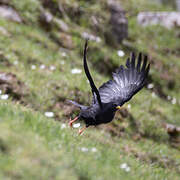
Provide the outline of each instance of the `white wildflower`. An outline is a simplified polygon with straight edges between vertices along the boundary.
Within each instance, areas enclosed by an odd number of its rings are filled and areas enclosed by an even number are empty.
[[[97,36],[96,38],[96,42],[99,43],[101,42],[101,38]]]
[[[13,62],[14,65],[18,65],[19,63],[17,60]]]
[[[61,124],[61,129],[62,129],[66,128],[66,124],[64,123]]]
[[[97,152],[97,150],[94,146],[91,150],[93,152]]]
[[[128,167],[126,163],[122,163],[124,164],[121,164],[120,168],[123,169],[127,168]]]
[[[60,64],[63,65],[66,63],[64,61],[60,61]]]
[[[128,104],[127,107],[129,109],[131,109],[131,104]]]
[[[156,96],[155,92],[152,92],[152,97],[155,98]]]
[[[90,39],[90,34],[86,33],[88,32],[83,32],[82,35],[83,38],[86,39]],[[91,40],[92,40],[92,39],[91,38]]]
[[[4,35],[10,36],[9,32],[4,28],[5,27],[0,26],[0,32]]]
[[[150,89],[152,89],[154,86],[155,85],[151,83],[149,84],[148,84],[147,88]]]
[[[83,31],[82,36],[84,39],[89,39],[93,41],[96,41],[97,43],[101,42],[101,38],[92,34],[86,33],[88,32],[84,32]]]
[[[124,170],[127,172],[131,171],[130,170],[130,167],[128,167]]]
[[[57,68],[55,66],[51,65],[50,68],[51,71],[53,71]]]
[[[67,56],[66,52],[62,52],[62,56],[65,57]]]
[[[0,94],[2,94],[2,90],[0,90]]]
[[[80,127],[80,123],[75,123],[74,125],[73,123],[73,128],[77,128]]]
[[[88,152],[88,148],[84,147],[82,147],[81,150],[83,152]]]
[[[43,64],[41,66],[40,64],[40,69],[45,69],[46,66]]]
[[[45,112],[45,116],[48,117],[54,117],[54,113],[52,112]]]
[[[74,74],[79,74],[83,71],[80,69],[75,68],[71,70],[71,73]]]
[[[118,50],[117,53],[119,57],[123,57],[125,55],[124,51],[120,50]]]
[[[31,68],[33,70],[35,70],[36,69],[36,65],[32,65]]]
[[[171,100],[171,96],[168,95],[167,98],[169,100]]]
[[[130,167],[126,164],[128,163],[125,163],[121,164],[120,168],[126,170],[124,171],[128,172],[130,171]]]
[[[173,98],[171,102],[172,104],[176,104],[176,98]]]
[[[6,100],[10,97],[9,96],[8,94],[5,94],[1,95],[1,97],[2,100]]]

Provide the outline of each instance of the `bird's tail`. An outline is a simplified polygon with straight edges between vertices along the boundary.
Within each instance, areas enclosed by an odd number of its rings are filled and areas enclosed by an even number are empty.
[[[81,109],[85,109],[87,107],[76,102],[71,100],[67,100],[68,102],[80,108]]]

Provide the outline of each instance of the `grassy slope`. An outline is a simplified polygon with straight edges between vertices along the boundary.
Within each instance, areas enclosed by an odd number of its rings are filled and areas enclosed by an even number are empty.
[[[25,21],[25,24],[17,24],[0,18],[0,26],[6,29],[9,35],[0,34],[0,48],[2,56],[1,63],[1,71],[12,72],[17,75],[18,79],[25,83],[28,89],[29,96],[25,97],[24,104],[20,105],[13,101],[11,96],[7,102],[0,100],[0,155],[0,175],[2,179],[6,178],[13,179],[34,179],[109,179],[113,176],[113,179],[178,179],[180,160],[180,154],[179,150],[172,147],[169,142],[169,138],[166,130],[161,127],[164,122],[180,125],[179,116],[179,105],[178,99],[180,99],[178,78],[180,79],[179,69],[180,71],[178,48],[177,30],[167,30],[161,27],[155,27],[141,28],[136,23],[136,14],[142,10],[171,10],[167,7],[157,7],[157,5],[149,4],[142,0],[135,1],[131,0],[133,3],[123,3],[129,18],[129,38],[127,41],[129,45],[139,51],[149,54],[152,62],[152,68],[150,73],[152,82],[155,86],[154,90],[157,95],[153,98],[152,91],[145,89],[140,93],[136,95],[130,103],[132,108],[128,110],[132,117],[121,118],[120,114],[115,117],[119,120],[113,122],[115,126],[119,126],[124,129],[121,137],[112,137],[111,134],[103,129],[89,128],[87,132],[82,136],[77,136],[77,130],[71,131],[69,128],[61,129],[61,123],[68,120],[63,109],[54,106],[59,102],[63,103],[66,98],[76,99],[87,104],[91,97],[87,98],[90,94],[90,91],[85,76],[77,75],[72,76],[70,72],[72,68],[82,68],[81,61],[82,48],[83,44],[79,33],[87,30],[91,32],[91,24],[85,20],[89,14],[94,13],[107,19],[105,11],[107,7],[102,3],[90,4],[80,1],[82,8],[88,13],[79,18],[77,24],[71,22],[71,18],[66,20],[70,27],[73,27],[72,35],[76,48],[73,50],[67,50],[67,56],[63,57],[58,45],[51,39],[49,34],[42,29],[37,21],[40,3],[37,1],[29,0],[24,2],[13,0],[12,4],[19,12]],[[89,61],[97,62],[105,56],[115,66],[120,63],[116,54],[116,50],[109,47],[103,41],[98,44],[91,42],[89,54]],[[103,74],[96,69],[91,69],[98,85],[108,79],[109,74]],[[163,99],[157,91],[159,87],[165,95],[169,95],[177,99],[177,103],[174,105],[169,101]],[[54,120],[45,118],[43,114],[46,111],[54,111],[59,122]],[[44,63],[46,67],[55,66],[56,70],[52,71],[47,68],[41,71],[38,67]],[[119,166],[126,162],[130,167],[130,172],[126,172]],[[124,45],[118,47],[124,50],[128,56],[129,52]],[[173,81],[174,85],[172,89],[168,88],[169,81]],[[88,152],[81,152],[82,147],[88,148]],[[94,146],[98,149],[96,153],[91,151]],[[31,65],[36,65],[36,70],[31,70]],[[141,135],[141,137],[138,141],[133,137]],[[10,67],[5,65],[5,61],[9,61]],[[18,65],[14,65],[15,60],[19,62]],[[164,77],[163,74],[167,74],[168,78]],[[141,3],[141,7],[136,5]],[[60,63],[65,62],[64,66]],[[74,5],[70,3],[69,6]]]

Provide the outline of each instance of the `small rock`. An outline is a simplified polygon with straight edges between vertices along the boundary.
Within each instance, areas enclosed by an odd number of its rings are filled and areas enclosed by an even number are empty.
[[[178,12],[140,12],[137,17],[137,19],[138,23],[142,25],[143,26],[154,25],[158,25],[158,24],[163,26],[169,29],[170,29],[177,26],[178,27],[180,27],[180,13]]]
[[[54,18],[54,23],[58,26],[60,30],[64,32],[68,32],[69,31],[69,27],[68,26],[63,20],[56,18]]]
[[[27,95],[28,95],[29,92],[27,88],[23,82],[19,81],[15,74],[11,73],[0,72],[0,89],[5,93],[3,94],[8,94],[12,97],[14,97],[12,98],[18,100],[22,99],[21,100]]]
[[[1,0],[0,2],[3,4],[9,4],[11,0]]]
[[[44,11],[43,16],[44,20],[48,23],[50,23],[52,21],[53,17],[53,16],[50,12],[46,11]]]
[[[66,33],[61,32],[60,34],[59,32],[59,39],[58,40],[63,47],[69,49],[73,49],[75,47],[71,36]]]
[[[18,13],[12,8],[8,6],[4,5],[1,5],[0,8],[0,16],[6,19],[20,23],[22,22],[22,20]]]

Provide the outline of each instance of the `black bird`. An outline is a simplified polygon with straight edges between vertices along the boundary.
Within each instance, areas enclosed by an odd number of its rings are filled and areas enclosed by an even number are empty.
[[[81,109],[80,114],[74,119],[69,121],[69,125],[72,126],[72,123],[79,119],[83,119],[86,125],[85,127],[78,131],[80,135],[86,127],[93,125],[98,125],[103,123],[107,123],[113,120],[115,113],[121,106],[132,98],[132,96],[142,89],[146,82],[148,74],[150,68],[150,64],[147,65],[147,55],[142,60],[142,55],[143,54],[139,53],[136,64],[136,58],[134,53],[132,53],[130,58],[127,59],[126,63],[126,67],[121,65],[113,74],[113,80],[110,80],[102,85],[98,90],[96,87],[91,76],[87,65],[86,56],[87,50],[88,40],[86,40],[84,48],[84,56],[83,60],[84,64],[84,70],[90,84],[93,96],[92,104],[89,106],[80,105],[80,104],[74,101],[68,100],[73,104]]]

